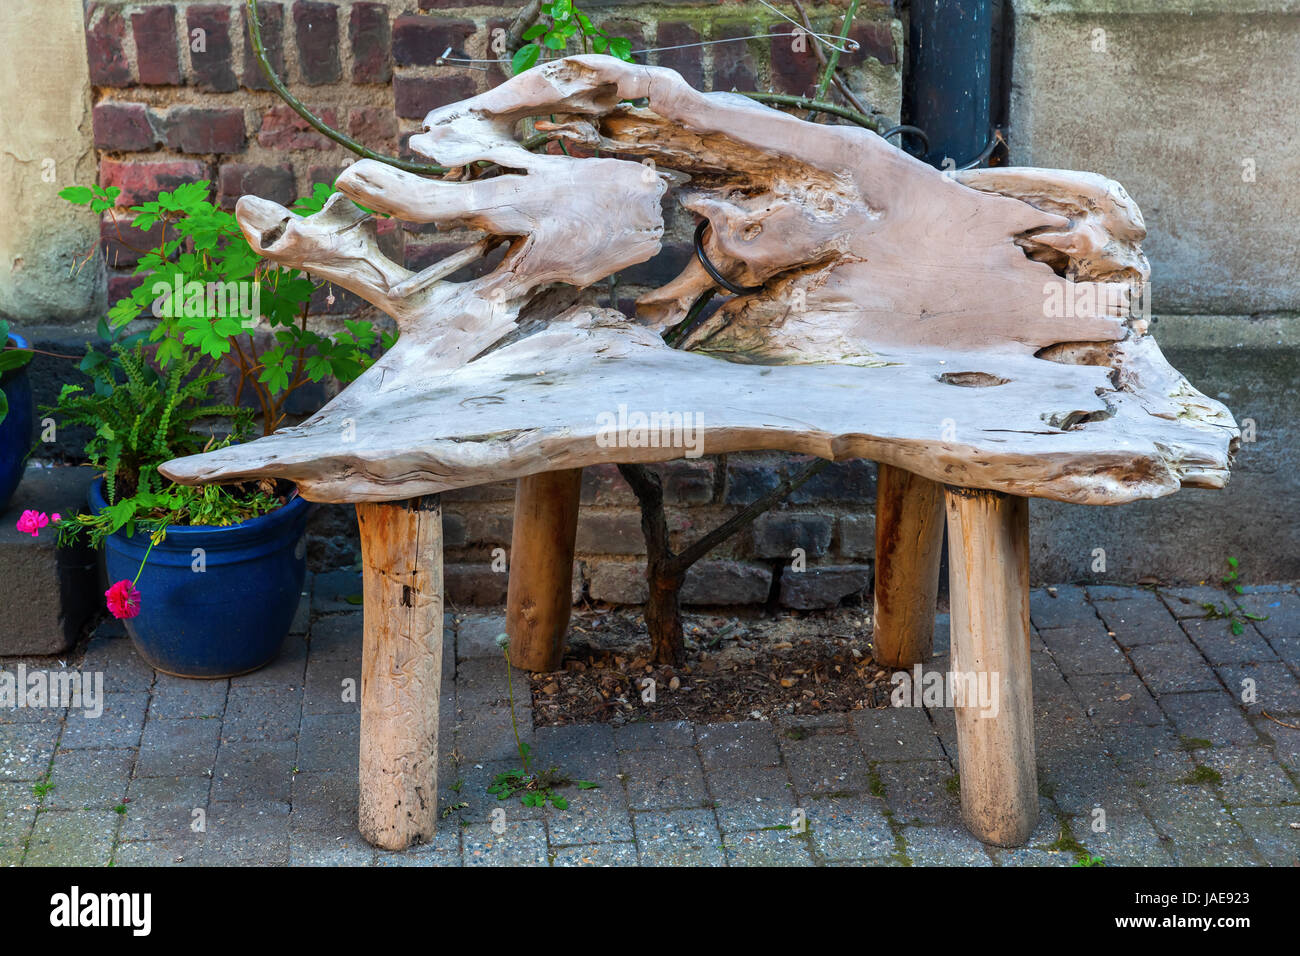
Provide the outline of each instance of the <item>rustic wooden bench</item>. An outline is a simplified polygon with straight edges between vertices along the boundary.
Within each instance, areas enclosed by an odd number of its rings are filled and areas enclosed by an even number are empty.
[[[402,332],[396,346],[317,414],[268,438],[171,462],[164,473],[187,484],[273,476],[294,480],[309,500],[356,503],[362,535],[365,601],[359,827],[372,844],[397,849],[433,835],[443,614],[440,491],[519,478],[508,612],[513,643],[541,663],[557,660],[569,607],[569,581],[581,468],[600,462],[657,462],[683,456],[682,443],[666,439],[673,413],[699,415],[705,454],[764,449],[879,462],[874,653],[885,664],[913,664],[929,653],[944,515],[950,535],[952,671],[998,681],[1001,703],[994,717],[969,701],[956,707],[963,818],[980,840],[1005,846],[1024,843],[1038,819],[1029,647],[1028,497],[1107,506],[1225,482],[1239,433],[1228,410],[1198,392],[1166,362],[1129,297],[1148,277],[1141,212],[1118,184],[1091,173],[1013,168],[940,173],[863,129],[807,123],[734,94],[696,92],[675,73],[595,55],[545,63],[480,96],[431,112],[410,147],[455,171],[438,181],[365,159],[348,168],[323,211],[303,218],[272,202],[246,196],[236,214],[260,254],[341,285],[393,316]],[[700,219],[702,253],[674,281],[638,299],[635,318],[598,306],[592,285],[659,252],[664,228],[662,202],[668,190]],[[488,238],[416,274],[382,255],[369,209],[414,222],[481,230]],[[528,117],[579,155],[532,153],[515,136]],[[506,241],[504,260],[483,277],[454,283],[447,276]],[[690,310],[705,291],[720,286],[735,293],[702,322]],[[666,415],[653,435],[640,428],[636,413]],[[622,405],[632,434],[609,429]],[[661,334],[688,322],[676,349]]]

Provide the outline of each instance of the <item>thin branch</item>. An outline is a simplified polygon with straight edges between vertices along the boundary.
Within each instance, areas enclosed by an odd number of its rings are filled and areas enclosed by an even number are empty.
[[[788,94],[768,93],[752,91],[737,91],[743,95],[760,102],[803,109],[810,109],[839,116],[877,133],[881,132],[881,125],[878,121],[859,111],[808,97]]]
[[[824,71],[817,88],[815,95],[818,100],[824,99],[831,79],[835,72],[843,43],[838,46],[833,46]],[[845,14],[840,35],[841,41],[847,40],[849,32],[859,4],[859,0],[851,0]]]

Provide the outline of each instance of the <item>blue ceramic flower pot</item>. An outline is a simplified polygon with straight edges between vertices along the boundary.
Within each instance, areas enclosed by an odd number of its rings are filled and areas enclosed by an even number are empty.
[[[135,586],[141,594],[141,613],[123,622],[138,652],[155,669],[175,676],[214,679],[246,673],[270,663],[278,653],[297,609],[305,574],[305,530],[310,504],[298,496],[274,512],[231,526],[176,526],[169,528],[165,539],[153,548]],[[109,583],[135,578],[150,542],[143,531],[129,537],[120,531],[105,541],[105,559]],[[91,486],[90,504],[95,513],[106,507],[102,477]]]
[[[0,424],[0,512],[4,511],[22,478],[27,455],[30,450],[33,421],[33,397],[26,366],[8,371],[0,379],[0,385],[8,401],[8,413]],[[29,348],[29,343],[22,337],[11,333],[9,338],[18,348]]]

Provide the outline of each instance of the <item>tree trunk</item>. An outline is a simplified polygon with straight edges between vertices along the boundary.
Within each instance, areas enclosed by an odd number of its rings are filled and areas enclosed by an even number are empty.
[[[652,566],[647,575],[649,590],[645,611],[646,624],[651,640],[652,659],[654,663],[680,666],[685,663],[684,636],[681,619],[679,597],[684,575],[674,575],[663,568]]]

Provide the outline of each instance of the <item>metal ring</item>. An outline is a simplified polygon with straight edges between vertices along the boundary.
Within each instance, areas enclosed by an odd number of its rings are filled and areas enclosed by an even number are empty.
[[[710,226],[710,220],[702,219],[694,232],[694,245],[696,256],[716,284],[736,295],[750,295],[763,290],[763,286],[746,287],[737,285],[731,282],[722,275],[710,261],[703,247],[703,236],[705,229]]]

